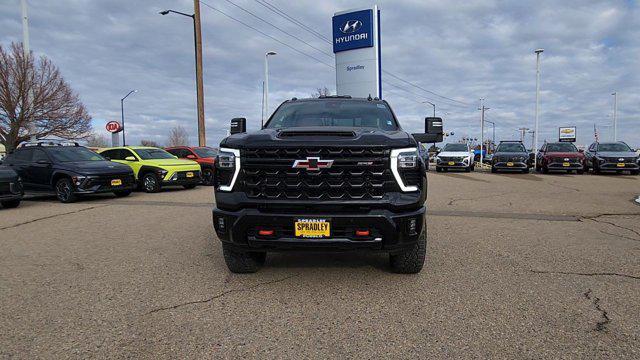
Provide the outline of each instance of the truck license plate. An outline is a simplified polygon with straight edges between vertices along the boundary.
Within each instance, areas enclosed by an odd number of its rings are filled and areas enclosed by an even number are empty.
[[[121,186],[122,184],[122,180],[120,179],[112,179],[111,182],[111,186]]]
[[[192,172],[187,172],[186,175],[187,178],[192,178],[194,177],[194,173]]]
[[[563,162],[563,167],[569,167],[570,165],[570,163],[568,162]]]
[[[311,238],[321,238],[330,236],[330,222],[324,219],[297,219],[294,224],[296,237]]]
[[[617,163],[617,167],[625,167],[625,164],[623,163]]]

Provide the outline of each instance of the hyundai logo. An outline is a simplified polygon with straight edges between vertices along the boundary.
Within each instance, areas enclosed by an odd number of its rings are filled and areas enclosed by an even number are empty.
[[[623,162],[624,160],[624,158],[619,158],[618,161]]]
[[[319,170],[325,168],[330,168],[335,160],[322,160],[318,157],[308,157],[303,160],[295,160],[294,164],[293,164],[292,168],[295,168],[311,170]]]
[[[571,159],[568,158],[564,158],[564,161],[568,161]]]
[[[348,34],[357,32],[362,26],[362,22],[358,20],[350,20],[346,22],[340,27],[340,31],[345,34]]]

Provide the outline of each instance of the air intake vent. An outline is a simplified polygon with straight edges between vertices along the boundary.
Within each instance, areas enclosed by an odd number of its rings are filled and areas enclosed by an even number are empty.
[[[355,133],[351,131],[283,131],[279,133],[279,137],[283,138],[288,137],[339,137],[343,138],[347,137],[351,138],[355,137]]]

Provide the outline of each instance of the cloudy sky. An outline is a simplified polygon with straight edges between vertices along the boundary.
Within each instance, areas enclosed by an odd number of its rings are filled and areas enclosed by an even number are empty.
[[[578,143],[591,143],[594,123],[605,140],[612,136],[612,91],[619,92],[619,138],[640,147],[640,5],[635,1],[492,1],[380,0],[383,70],[420,87],[415,87],[388,75],[383,75],[383,96],[389,101],[406,129],[417,133],[422,127],[422,118],[431,114],[431,107],[420,102],[434,102],[447,130],[455,133],[453,140],[463,136],[480,137],[478,99],[486,98],[487,119],[496,123],[496,139],[518,139],[517,127],[533,128],[535,99],[535,48],[545,48],[542,60],[540,139],[557,140],[558,126],[578,126]],[[164,143],[170,128],[179,124],[188,130],[191,143],[197,143],[192,19],[176,15],[162,16],[157,13],[167,8],[190,13],[194,10],[192,0],[29,0],[30,49],[53,60],[92,114],[95,131],[103,134],[106,121],[120,119],[120,100],[131,88],[140,90],[125,101],[128,143],[149,139]],[[335,93],[335,77],[330,42],[332,14],[337,11],[373,5],[368,1],[203,0],[201,7],[203,37],[206,128],[208,143],[215,146],[225,134],[231,117],[246,116],[250,130],[260,127],[264,52],[272,49],[279,53],[270,60],[270,108],[290,97],[308,97],[316,88],[326,86]],[[0,45],[22,40],[20,0],[1,0],[0,5]],[[313,34],[266,7],[270,4],[317,32]],[[490,124],[485,135],[492,136]],[[303,39],[305,44],[287,34]]]

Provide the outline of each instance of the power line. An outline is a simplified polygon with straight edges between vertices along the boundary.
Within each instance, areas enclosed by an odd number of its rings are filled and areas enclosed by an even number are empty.
[[[325,37],[298,20],[289,15],[284,11],[269,3],[265,0],[255,0],[256,2],[275,13],[304,29],[313,35],[326,42],[332,44],[331,40]],[[445,100],[453,102],[466,106],[473,106],[471,104],[448,97],[437,93],[422,87],[406,80],[388,71],[383,70],[384,73],[397,79],[409,85]]]
[[[275,25],[259,16],[243,7],[230,0],[224,0],[229,3],[247,13],[253,17],[272,27],[289,36],[297,40],[329,57],[334,58],[333,54],[323,50],[294,35],[283,29]]]
[[[269,10],[287,19],[302,28],[316,37],[331,44],[333,42],[327,38],[323,35],[296,19],[292,17],[285,12],[281,10],[274,5],[269,3],[265,0],[254,0],[258,3]]]
[[[332,68],[336,68],[334,66],[323,61],[319,59],[312,55],[306,53],[268,34],[226,13],[212,6],[201,0],[200,3],[209,8],[223,15],[228,18],[233,20],[261,34],[289,48],[305,56],[313,59],[320,63]]]

